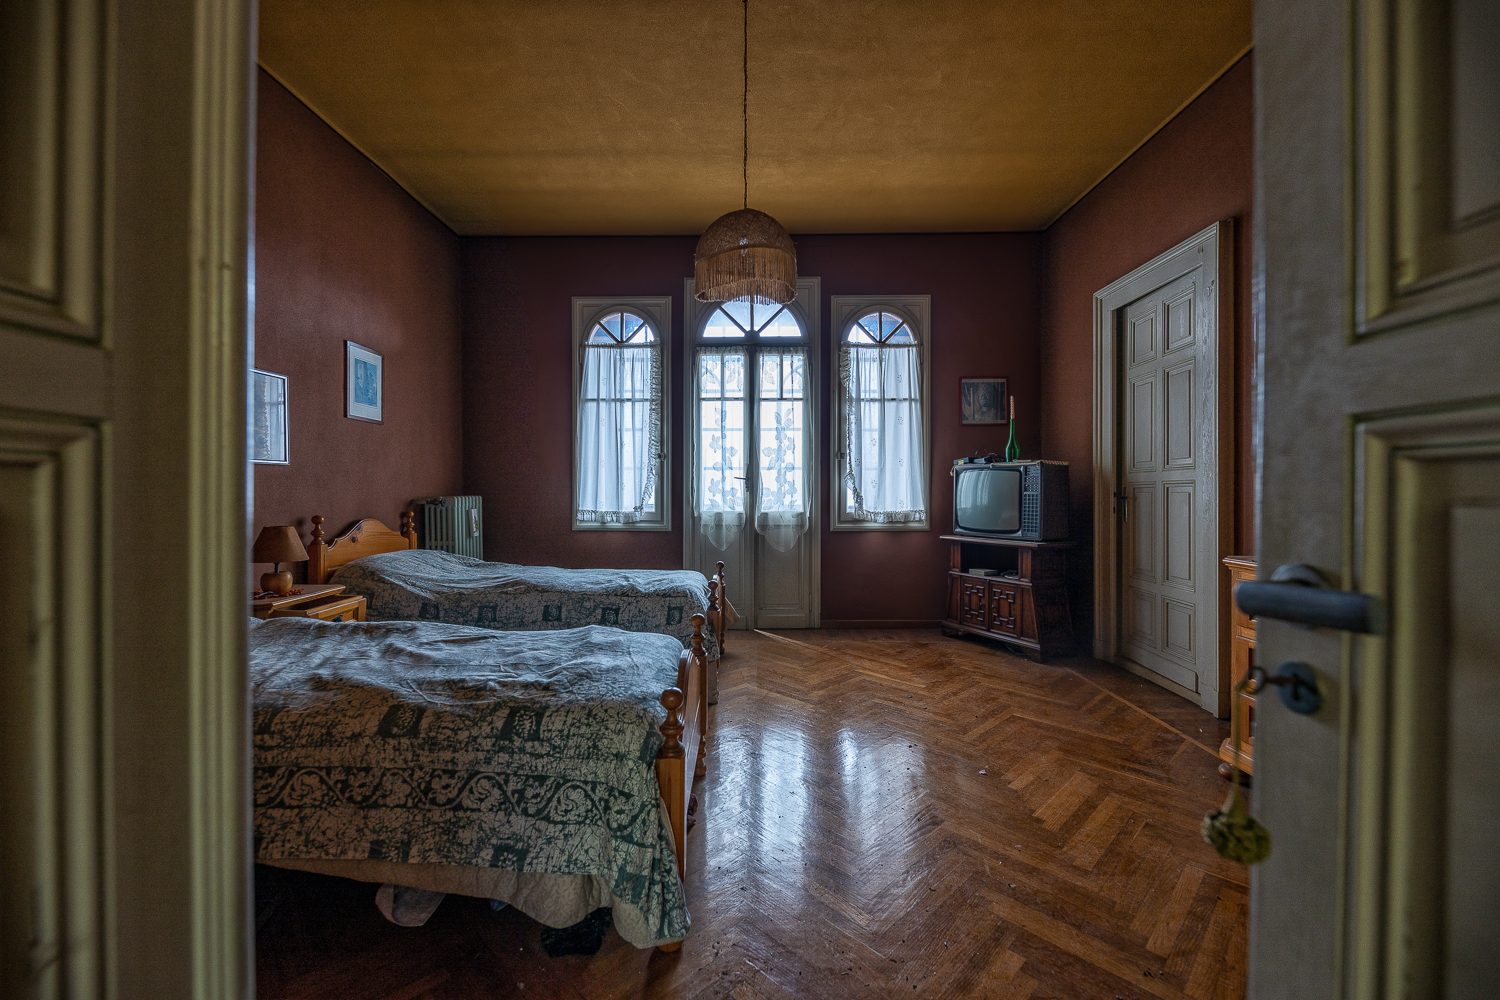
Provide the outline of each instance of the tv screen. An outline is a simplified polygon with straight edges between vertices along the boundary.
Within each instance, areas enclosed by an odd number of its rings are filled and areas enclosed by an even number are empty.
[[[1021,471],[1013,468],[995,469],[978,467],[959,470],[956,476],[955,528],[965,531],[992,533],[1016,532],[1020,530],[1020,499]]]

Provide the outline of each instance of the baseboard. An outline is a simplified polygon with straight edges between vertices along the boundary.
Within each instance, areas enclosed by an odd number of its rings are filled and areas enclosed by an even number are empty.
[[[822,619],[819,628],[824,629],[918,629],[937,628],[942,624],[942,620],[838,620]]]
[[[1201,700],[1199,694],[1173,681],[1166,677],[1132,661],[1122,657],[1115,661],[1116,665],[1135,675],[1146,679],[1187,700],[1201,708]]]

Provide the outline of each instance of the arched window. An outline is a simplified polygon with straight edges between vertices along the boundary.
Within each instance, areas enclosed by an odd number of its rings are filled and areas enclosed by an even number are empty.
[[[833,524],[834,529],[881,528],[927,529],[928,523],[929,467],[927,424],[927,342],[925,334],[928,300],[926,296],[892,300],[836,296],[833,301],[838,367],[834,469]]]
[[[670,315],[670,300],[634,300],[591,308],[588,300],[575,300],[577,359],[575,495],[575,528],[627,527],[667,528],[664,499],[663,382],[665,317]]]
[[[631,310],[621,309],[617,311],[610,311],[596,320],[591,330],[587,341],[588,345],[611,346],[642,346],[656,342],[657,338],[647,319]]]
[[[766,340],[783,341],[803,339],[804,331],[794,314],[784,305],[758,305],[754,302],[741,300],[716,304],[703,326],[701,336],[704,340],[725,342]]]

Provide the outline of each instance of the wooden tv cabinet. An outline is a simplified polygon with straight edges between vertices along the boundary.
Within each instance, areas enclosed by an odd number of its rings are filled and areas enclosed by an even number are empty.
[[[943,626],[945,633],[974,633],[1013,645],[1039,660],[1071,651],[1073,640],[1065,573],[1068,542],[1036,542],[949,535],[941,538],[950,543],[950,566],[948,574],[948,614]],[[996,576],[971,573],[973,569],[996,569]]]

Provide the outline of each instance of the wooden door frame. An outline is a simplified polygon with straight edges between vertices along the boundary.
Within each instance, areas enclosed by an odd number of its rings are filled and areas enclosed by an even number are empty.
[[[1233,341],[1234,319],[1233,278],[1233,219],[1215,223],[1095,293],[1093,300],[1093,426],[1094,656],[1121,666],[1202,705],[1223,719],[1229,710],[1229,608],[1221,598],[1229,584],[1221,560],[1233,547]],[[1217,651],[1217,696],[1204,703],[1208,692],[1192,692],[1155,673],[1139,668],[1121,655],[1118,612],[1121,540],[1116,513],[1121,422],[1119,415],[1118,371],[1120,315],[1130,303],[1201,266],[1205,267],[1209,294],[1216,296],[1209,314],[1215,317],[1213,355],[1217,363],[1203,391],[1213,393],[1213,405],[1199,409],[1213,425],[1198,438],[1211,453],[1204,456],[1210,493],[1198,506],[1217,512],[1217,543],[1204,600],[1211,601],[1216,613],[1206,619],[1206,647]],[[1199,566],[1207,566],[1209,559],[1200,555]]]

